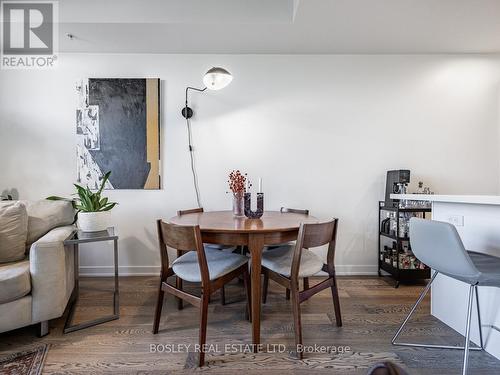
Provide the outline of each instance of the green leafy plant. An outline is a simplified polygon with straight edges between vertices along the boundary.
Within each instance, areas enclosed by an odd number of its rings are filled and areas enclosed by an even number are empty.
[[[96,192],[92,192],[88,187],[84,187],[75,183],[74,185],[77,191],[74,195],[78,195],[73,199],[54,196],[47,197],[48,200],[60,200],[71,201],[77,212],[102,212],[111,210],[117,203],[108,201],[107,197],[100,197],[106,183],[110,176],[111,172],[109,170],[103,177],[100,188]]]

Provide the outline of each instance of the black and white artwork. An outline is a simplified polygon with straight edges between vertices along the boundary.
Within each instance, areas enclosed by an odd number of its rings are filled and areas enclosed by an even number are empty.
[[[92,105],[85,108],[81,108],[77,109],[77,134],[83,136],[83,143],[85,147],[89,150],[99,150],[99,115],[98,106]]]
[[[102,176],[108,171],[112,172],[105,188],[110,189],[159,189],[160,185],[159,90],[159,79],[107,79],[89,78],[77,83],[78,102],[76,113],[77,151],[77,181],[93,190],[99,187]]]

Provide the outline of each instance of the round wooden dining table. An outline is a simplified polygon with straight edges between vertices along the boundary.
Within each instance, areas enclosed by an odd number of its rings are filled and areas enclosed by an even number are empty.
[[[275,211],[266,211],[260,219],[249,219],[245,217],[234,217],[232,211],[213,211],[211,212],[204,212],[185,214],[171,218],[169,222],[180,225],[199,225],[202,235],[203,242],[212,244],[248,246],[251,257],[251,292],[252,336],[255,352],[260,342],[261,282],[261,259],[264,246],[281,244],[297,239],[300,223],[315,223],[319,220],[312,216],[308,215]]]

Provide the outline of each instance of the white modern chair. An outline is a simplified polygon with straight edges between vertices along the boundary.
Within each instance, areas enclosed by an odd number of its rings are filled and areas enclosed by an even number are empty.
[[[448,223],[414,218],[410,218],[410,237],[411,247],[416,257],[435,271],[431,279],[423,291],[391,341],[393,345],[417,347],[449,349],[464,349],[464,354],[462,370],[463,375],[467,374],[469,354],[469,350],[484,350],[484,345],[481,327],[480,310],[478,294],[478,286],[487,286],[500,287],[500,258],[466,250],[455,227]],[[455,346],[409,343],[396,341],[410,318],[429,290],[436,276],[440,273],[469,284],[468,303],[464,346]],[[476,299],[476,305],[478,314],[480,347],[470,347],[470,332],[472,308],[475,293]]]

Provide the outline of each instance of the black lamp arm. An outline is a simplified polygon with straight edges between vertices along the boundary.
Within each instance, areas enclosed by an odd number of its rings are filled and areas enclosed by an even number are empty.
[[[207,88],[208,87],[204,87],[203,89],[187,86],[185,92],[185,106],[182,110],[181,112],[183,117],[189,119],[187,118],[191,118],[193,116],[193,112],[191,108],[188,105],[188,91],[191,90],[199,92],[204,92]]]
[[[188,100],[188,90],[192,90],[200,92],[204,92],[207,88],[208,87],[204,87],[203,89],[187,86],[189,87],[186,87],[185,96],[186,100],[186,104]]]
[[[193,181],[195,190],[198,207],[202,207],[201,205],[197,174],[196,173],[195,161],[193,155],[193,149],[191,137],[191,128],[189,119],[193,116],[193,112],[191,108],[189,108],[188,103],[188,91],[191,90],[199,92],[203,92],[208,88],[206,87],[202,89],[188,86],[185,91],[185,107],[181,110],[182,115],[186,120],[187,129],[188,133],[188,146],[190,154],[191,168],[193,177]]]

